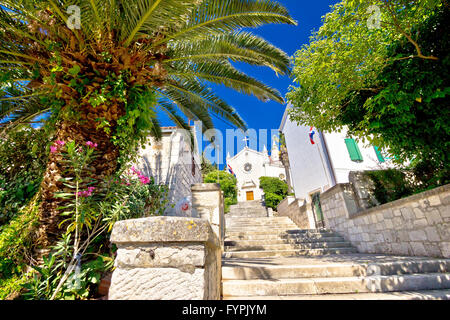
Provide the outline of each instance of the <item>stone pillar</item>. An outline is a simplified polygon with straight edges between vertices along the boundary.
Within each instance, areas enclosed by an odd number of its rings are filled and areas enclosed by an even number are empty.
[[[118,248],[108,299],[114,300],[220,300],[221,282],[221,245],[209,222],[204,219],[197,218],[161,216],[120,221],[114,225],[111,236],[111,242],[116,244]]]
[[[222,246],[223,245],[225,234],[224,202],[222,192],[219,184],[211,184],[195,184],[191,187],[192,193],[192,214],[201,218],[208,220],[211,224],[213,230],[217,236]]]

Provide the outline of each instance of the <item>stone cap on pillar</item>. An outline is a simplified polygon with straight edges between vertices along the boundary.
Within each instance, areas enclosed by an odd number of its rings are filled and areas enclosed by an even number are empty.
[[[217,191],[221,190],[220,188],[220,184],[218,183],[199,183],[197,184],[193,184],[191,188],[191,191],[195,192],[208,191]]]
[[[211,227],[210,223],[205,219],[185,217],[159,216],[157,217],[152,217],[124,220],[116,222],[113,227],[110,240],[115,244],[132,243],[148,243],[171,242],[199,242],[206,243],[211,246],[220,246],[219,240]]]

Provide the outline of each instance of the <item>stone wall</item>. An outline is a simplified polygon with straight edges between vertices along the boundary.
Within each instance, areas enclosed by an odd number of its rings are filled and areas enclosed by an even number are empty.
[[[300,199],[296,199],[294,196],[289,196],[277,205],[277,212],[278,216],[286,216],[290,218],[300,229],[314,229],[315,227],[313,212],[310,204]]]
[[[108,299],[115,300],[219,300],[221,295],[221,257],[223,245],[224,224],[223,211],[223,198],[218,185],[200,184],[192,187],[192,193],[193,199],[204,199],[201,203],[194,201],[193,210],[197,211],[202,218],[177,217],[164,216],[120,221],[114,225],[111,236],[111,242],[116,244],[118,248],[115,263],[115,269],[112,276]]]
[[[368,209],[359,204],[358,197],[353,186],[349,184],[339,184],[325,192],[320,196],[326,227],[338,232],[354,245],[360,252],[420,256],[442,257],[450,258],[450,184],[428,191],[389,203]]]

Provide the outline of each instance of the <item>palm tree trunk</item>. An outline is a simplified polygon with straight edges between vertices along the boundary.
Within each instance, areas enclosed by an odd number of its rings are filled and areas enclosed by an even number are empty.
[[[86,112],[81,112],[81,119],[78,121],[60,121],[57,126],[55,141],[62,141],[66,142],[74,141],[79,145],[86,146],[86,142],[91,141],[98,145],[96,148],[99,155],[89,164],[90,176],[97,183],[103,180],[114,173],[117,169],[117,161],[119,154],[119,150],[111,141],[111,136],[102,129],[97,129],[99,123],[95,120],[105,115],[106,110],[119,110],[124,108],[112,107],[97,110],[91,107],[85,108]],[[64,226],[59,226],[62,220],[61,214],[63,210],[60,207],[64,205],[67,200],[55,197],[56,192],[73,192],[73,190],[63,185],[61,178],[69,178],[67,171],[67,165],[62,161],[64,157],[58,152],[50,153],[46,169],[41,186],[42,193],[39,224],[38,241],[38,246],[46,247],[54,245],[64,231]],[[109,117],[113,124],[110,128],[113,133],[115,129],[115,121],[125,112],[121,111],[111,115],[111,111]]]

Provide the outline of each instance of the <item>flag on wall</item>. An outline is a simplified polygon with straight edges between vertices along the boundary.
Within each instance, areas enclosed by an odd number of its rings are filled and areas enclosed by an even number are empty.
[[[231,167],[228,163],[227,166],[229,173],[233,174],[235,176],[236,178],[236,176]]]
[[[312,126],[310,127],[309,136],[311,144],[315,145],[313,144],[315,144],[314,140],[314,136],[315,132],[314,128]]]

